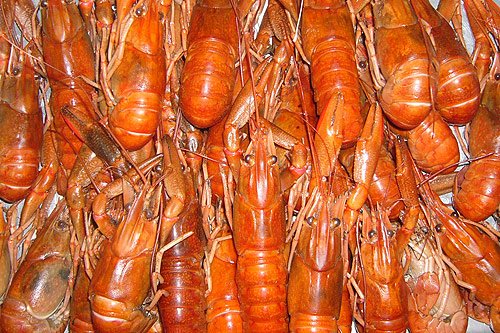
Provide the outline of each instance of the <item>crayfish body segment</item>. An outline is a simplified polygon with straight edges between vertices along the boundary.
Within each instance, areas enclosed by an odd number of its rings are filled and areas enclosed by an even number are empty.
[[[252,135],[252,141],[241,164],[233,210],[234,241],[238,256],[236,281],[238,285],[238,295],[241,305],[245,331],[260,332],[286,332],[288,328],[288,318],[286,302],[287,282],[287,275],[286,262],[284,254],[285,238],[285,227],[284,204],[280,192],[279,169],[271,134],[269,130],[259,126]]]

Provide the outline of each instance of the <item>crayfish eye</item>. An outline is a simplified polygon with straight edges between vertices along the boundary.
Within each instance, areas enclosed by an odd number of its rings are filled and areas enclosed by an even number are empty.
[[[63,220],[59,220],[57,223],[57,229],[62,230],[60,231],[65,231],[69,228],[68,227],[67,223]]]
[[[144,5],[140,7],[135,10],[135,14],[137,17],[141,17],[141,16],[145,15],[147,9]]]
[[[19,75],[20,73],[20,69],[18,67],[14,67],[12,70],[12,74],[15,76]]]
[[[442,224],[437,224],[435,228],[435,229],[437,232],[441,232],[443,231],[443,227]]]
[[[388,230],[387,233],[388,236],[392,238],[394,236],[395,232],[392,230]]]
[[[455,218],[458,218],[459,217],[458,213],[454,211],[454,213],[453,211],[450,215]]]
[[[41,7],[46,8],[48,5],[48,1],[46,0],[42,0],[40,4]]]
[[[365,69],[367,66],[367,64],[365,60],[361,60],[363,61],[359,61],[358,65],[361,69]]]
[[[245,163],[250,164],[248,165],[253,165],[254,163],[254,156],[252,154],[249,154],[245,155],[244,159]]]
[[[154,214],[152,210],[148,208],[149,209],[145,209],[145,217],[149,220],[151,220],[154,216]]]
[[[332,222],[333,229],[334,228],[339,227],[341,223],[340,219],[338,218],[334,218]]]
[[[278,159],[276,155],[271,155],[273,156],[270,156],[269,163],[272,167],[273,166],[277,163]]]
[[[368,232],[368,236],[370,239],[375,237],[377,234],[376,230],[371,230]]]
[[[313,216],[309,216],[306,220],[306,222],[307,222],[309,226],[311,226],[314,220],[314,217]]]
[[[498,81],[499,79],[500,81],[500,73],[496,73],[495,72],[494,79]]]

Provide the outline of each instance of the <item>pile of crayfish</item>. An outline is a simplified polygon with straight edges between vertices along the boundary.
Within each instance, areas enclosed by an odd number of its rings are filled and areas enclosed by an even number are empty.
[[[469,318],[485,323],[484,329],[500,332],[500,233],[497,226],[500,197],[500,7],[492,0],[463,0],[463,5],[475,42],[471,53],[465,49],[461,1],[442,0],[436,9],[426,0],[78,0],[42,0],[35,6],[31,0],[1,0],[0,5],[0,189],[0,332],[137,332],[350,332],[353,325],[364,332],[466,332]],[[451,203],[440,196],[451,192]]]

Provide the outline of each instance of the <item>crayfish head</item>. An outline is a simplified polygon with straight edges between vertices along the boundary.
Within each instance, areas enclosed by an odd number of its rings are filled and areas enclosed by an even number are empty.
[[[122,258],[127,257],[134,257],[139,255],[146,249],[152,249],[154,244],[157,224],[156,219],[157,212],[149,212],[149,206],[151,197],[147,196],[153,194],[158,194],[155,192],[149,193],[149,187],[145,186],[139,193],[132,204],[125,220],[120,223],[113,237],[111,246],[113,253],[117,256]]]
[[[62,0],[42,0],[41,2],[43,26],[42,27],[44,35],[53,40],[62,43],[73,38],[75,34],[79,33],[82,28],[83,30],[83,23],[77,6],[74,1]]]
[[[274,145],[271,131],[264,127],[257,127],[252,134],[252,140],[246,151],[240,168],[239,181],[238,183],[239,191],[245,198],[248,203],[256,208],[265,209],[271,207],[280,197],[280,184],[278,160],[276,154],[276,150]]]
[[[398,259],[395,232],[392,228],[386,212],[381,210],[371,212],[371,217],[365,210],[363,214],[362,239],[361,255],[365,270],[369,270],[373,278],[378,281],[385,283],[395,280],[400,274],[402,277],[402,266]]]
[[[312,229],[310,235],[310,240],[307,248],[306,255],[307,260],[313,269],[317,271],[327,271],[339,266],[338,265],[342,263],[341,248],[341,215],[337,216],[333,213],[333,209],[330,198],[323,198],[322,202],[318,211],[317,218],[313,218],[311,225]]]

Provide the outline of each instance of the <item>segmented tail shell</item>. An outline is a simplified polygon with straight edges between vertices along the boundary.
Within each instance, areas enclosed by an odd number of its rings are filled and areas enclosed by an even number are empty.
[[[208,333],[229,332],[243,332],[243,322],[241,316],[241,310],[237,294],[236,273],[236,263],[237,257],[232,239],[228,239],[221,242],[219,247],[216,251],[210,268],[210,272],[212,280],[212,288],[206,299],[208,307],[206,312],[208,325]]]
[[[191,231],[195,233],[166,251],[163,255],[160,273],[164,279],[164,283],[160,284],[159,288],[167,292],[159,301],[158,306],[163,328],[169,332],[205,332],[207,328],[205,313],[206,305],[205,294],[206,290],[204,272],[201,266],[201,262],[204,254],[204,236],[201,224],[201,214],[198,200],[193,192],[186,197],[191,199],[170,232],[166,242],[174,240]]]
[[[475,69],[467,58],[455,57],[441,64],[438,74],[438,84],[436,100],[436,108],[440,113],[444,120],[453,124],[465,124],[471,121],[478,109],[480,98],[480,90],[479,83]]]
[[[180,96],[180,104],[184,117],[195,126],[201,128],[208,128],[218,122],[228,113],[231,106],[234,82],[236,76],[235,65],[237,59],[238,39],[236,28],[236,19],[234,11],[229,2],[224,0],[205,0],[195,6],[193,10],[188,37],[188,47],[185,66],[182,74]]]
[[[236,281],[238,286],[238,291],[244,323],[243,327],[245,332],[288,332],[288,317],[286,301],[287,289],[286,283],[287,279],[287,273],[285,257],[283,252],[279,251],[246,251],[238,256]]]
[[[499,156],[488,156],[490,157],[474,161],[460,172],[454,192],[454,207],[466,218],[475,221],[481,221],[485,219],[496,211],[500,204],[500,187],[497,180],[500,179],[500,160]]]
[[[427,58],[417,58],[400,64],[390,77],[387,78],[387,81],[379,97],[381,105],[385,114],[393,124],[402,129],[411,129],[421,124],[428,115],[431,110],[430,77],[428,70],[430,64]]]
[[[458,143],[456,139],[448,125],[436,111],[432,111],[420,125],[414,129],[408,132],[408,146],[413,157],[418,167],[422,170],[430,173],[440,171],[459,161],[460,157]],[[444,173],[451,173],[456,167],[445,169]]]

